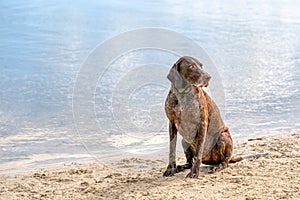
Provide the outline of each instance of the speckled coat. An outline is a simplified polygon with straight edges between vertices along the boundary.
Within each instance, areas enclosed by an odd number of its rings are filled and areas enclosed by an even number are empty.
[[[170,148],[169,157],[169,164],[163,176],[170,176],[179,171],[190,168],[191,170],[187,177],[193,178],[197,178],[199,174],[199,170],[201,162],[208,164],[217,165],[212,171],[218,171],[227,167],[231,157],[233,148],[231,136],[221,117],[220,112],[216,104],[206,92],[201,88],[207,86],[210,79],[209,74],[202,69],[202,65],[197,59],[187,56],[183,56],[173,66],[168,74],[168,78],[171,82],[171,88],[165,103],[165,111],[169,121]],[[180,166],[176,166],[176,149],[177,131],[182,135],[183,139],[182,143],[187,159],[187,164]]]

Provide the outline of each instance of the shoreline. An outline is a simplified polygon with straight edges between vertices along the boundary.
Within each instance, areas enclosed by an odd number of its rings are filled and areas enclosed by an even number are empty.
[[[39,168],[10,174],[0,174],[0,199],[81,199],[203,199],[296,199],[300,198],[300,131],[289,131],[288,133],[268,135],[268,134],[244,137],[238,139],[234,138],[235,144],[234,155],[247,155],[255,153],[269,153],[268,157],[263,157],[256,160],[247,160],[234,164],[230,164],[229,168],[217,173],[211,174],[207,173],[208,167],[204,165],[201,166],[201,172],[198,179],[186,179],[185,176],[189,171],[179,173],[172,177],[165,178],[161,176],[167,165],[168,153],[158,154],[145,158],[135,157],[122,159],[108,162],[104,164],[98,162],[93,159],[84,160],[79,162],[67,163]],[[180,164],[186,162],[182,154],[177,156],[177,163]]]
[[[98,158],[85,152],[86,153],[78,154],[33,154],[29,157],[23,160],[17,160],[0,164],[0,175],[13,174],[19,174],[36,171],[36,170],[48,168],[54,169],[67,164],[76,163],[88,163],[99,162]],[[275,131],[267,133],[256,133],[249,135],[244,135],[232,136],[234,144],[234,150],[237,151],[236,145],[240,143],[245,142],[249,140],[259,140],[263,138],[280,137],[284,137],[289,134],[300,133],[300,130],[292,130],[288,131]],[[125,154],[121,154],[116,152],[114,153],[106,155],[99,159],[111,162],[115,162],[119,160],[133,157],[142,158],[144,154],[143,153],[137,154],[125,152]],[[168,144],[166,144],[163,150],[159,150],[153,153],[147,153],[147,158],[154,159],[158,156],[162,156],[168,158]],[[180,139],[178,139],[177,144],[177,154],[184,157]],[[9,167],[13,165],[15,167]]]

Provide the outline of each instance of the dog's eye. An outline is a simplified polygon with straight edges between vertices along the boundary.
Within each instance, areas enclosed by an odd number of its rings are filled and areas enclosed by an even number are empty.
[[[197,68],[196,67],[195,65],[190,65],[189,68],[193,70]]]

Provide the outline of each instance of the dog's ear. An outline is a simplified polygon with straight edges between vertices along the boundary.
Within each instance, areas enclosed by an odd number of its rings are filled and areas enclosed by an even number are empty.
[[[170,70],[168,75],[167,76],[167,77],[171,82],[174,86],[180,93],[183,92],[188,85],[187,81],[185,79],[180,73],[180,64],[182,60],[180,58],[173,66]]]

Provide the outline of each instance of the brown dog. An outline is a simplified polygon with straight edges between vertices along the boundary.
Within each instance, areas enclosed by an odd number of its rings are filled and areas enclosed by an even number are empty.
[[[187,56],[183,56],[172,67],[167,77],[172,83],[171,88],[165,103],[165,109],[169,122],[170,149],[169,150],[169,163],[167,169],[163,175],[166,176],[171,176],[180,171],[191,168],[191,172],[186,177],[195,178],[199,177],[200,163],[214,165],[210,172],[219,171],[227,167],[229,162],[236,162],[242,160],[242,157],[232,158],[233,144],[229,130],[225,125],[221,117],[218,107],[208,94],[201,87],[207,87],[210,79],[210,75],[202,69],[202,65],[197,59]],[[183,137],[182,143],[187,160],[187,164],[176,167],[176,150],[177,130]]]

